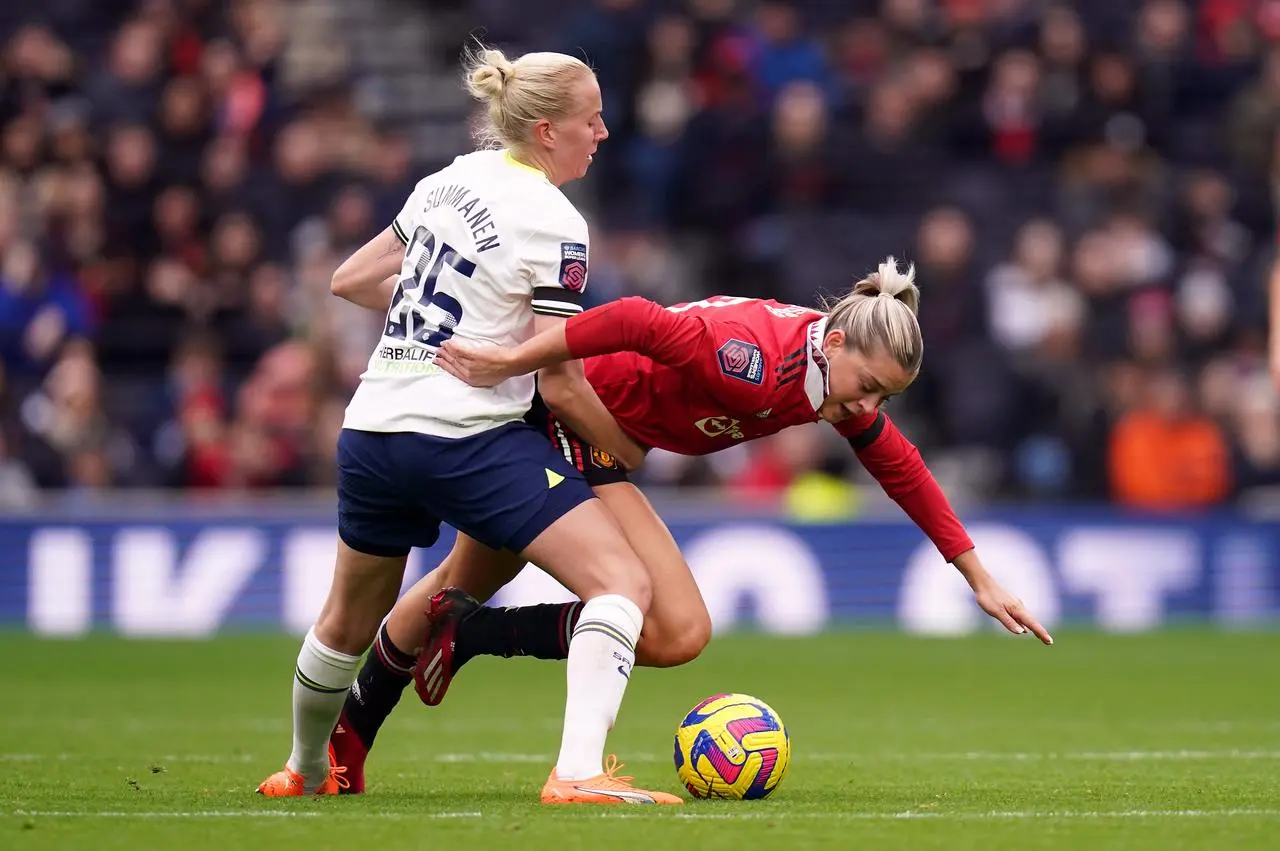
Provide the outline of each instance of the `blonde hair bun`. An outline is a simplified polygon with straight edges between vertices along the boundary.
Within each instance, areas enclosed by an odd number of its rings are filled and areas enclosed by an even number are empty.
[[[591,69],[578,58],[560,53],[535,51],[510,60],[502,51],[477,43],[467,49],[464,59],[466,89],[473,98],[487,105],[485,119],[477,129],[475,136],[478,147],[519,150],[528,143],[532,127],[540,120],[556,120],[572,113],[581,106],[575,102],[577,81],[584,75],[593,75]]]
[[[514,76],[515,68],[501,51],[493,49],[484,49],[476,52],[472,60],[467,80],[467,88],[472,97],[478,100],[489,102],[501,99],[509,80]]]

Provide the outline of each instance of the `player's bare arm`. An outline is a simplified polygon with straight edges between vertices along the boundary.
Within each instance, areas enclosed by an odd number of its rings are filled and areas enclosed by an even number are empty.
[[[506,349],[449,341],[442,349],[436,361],[445,369],[472,386],[492,386],[505,379],[569,360],[626,351],[637,352],[659,363],[679,368],[695,357],[706,327],[704,323],[683,314],[672,312],[645,298],[628,297],[584,311],[561,326],[537,335],[518,346]],[[573,338],[570,342],[570,325]]]
[[[437,354],[435,364],[474,387],[492,387],[512,377],[546,369],[573,360],[566,338],[564,322],[557,322],[553,327],[539,328],[539,333],[517,347],[510,347],[462,342],[455,338],[445,342]],[[594,443],[588,434],[582,433],[583,437]],[[545,399],[546,386],[540,382]]]
[[[382,311],[386,311],[390,303],[399,275],[406,247],[392,227],[388,227],[355,252],[339,266],[332,277],[330,290],[335,295],[366,308]]]
[[[643,463],[645,451],[623,431],[587,380],[580,360],[566,360],[543,367],[539,372],[539,391],[544,401],[554,414],[589,443],[613,455],[628,469],[636,469]],[[545,336],[564,338],[564,320],[535,314],[535,329],[541,331],[534,339]]]

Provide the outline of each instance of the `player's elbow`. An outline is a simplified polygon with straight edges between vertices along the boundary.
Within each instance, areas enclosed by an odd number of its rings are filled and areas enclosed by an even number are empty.
[[[624,326],[625,336],[633,342],[647,340],[664,327],[664,321],[669,315],[664,307],[649,299],[638,296],[628,296],[617,301],[618,309],[629,319]]]
[[[647,318],[663,310],[662,306],[652,300],[639,296],[627,296],[617,300],[615,304],[621,309],[641,317]]]
[[[346,299],[350,298],[357,288],[357,277],[344,263],[333,273],[330,283],[330,291],[332,295]]]
[[[586,380],[581,368],[572,369],[570,364],[561,364],[541,369],[538,374],[538,390],[545,404],[554,412],[570,407],[583,391]]]

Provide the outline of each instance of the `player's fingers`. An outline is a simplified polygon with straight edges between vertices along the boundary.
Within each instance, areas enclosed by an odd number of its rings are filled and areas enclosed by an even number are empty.
[[[471,371],[474,366],[474,361],[467,349],[446,341],[439,350],[437,354],[437,359],[449,364],[453,369],[461,371]]]
[[[440,350],[435,359],[435,363],[450,374],[466,383],[474,385],[474,376],[471,369],[456,352],[447,352]]]
[[[489,383],[493,378],[491,364],[486,361],[479,350],[460,345],[450,348],[448,356],[449,361],[464,379],[473,384],[480,382]]]
[[[1016,634],[1022,634],[1025,630],[1009,612],[1006,608],[1000,608],[996,615],[997,620],[1011,633]]]
[[[442,353],[438,353],[433,362],[446,372],[460,379],[465,381],[466,377],[455,362],[448,356]]]
[[[1053,639],[1051,635],[1045,627],[1024,611],[1018,621],[1023,625],[1045,645],[1053,645]]]

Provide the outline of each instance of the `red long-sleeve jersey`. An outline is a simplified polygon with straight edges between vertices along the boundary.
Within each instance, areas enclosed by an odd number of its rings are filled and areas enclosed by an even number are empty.
[[[739,442],[773,434],[789,426],[818,421],[817,412],[827,394],[827,362],[821,351],[826,315],[810,309],[773,301],[722,296],[667,308],[641,298],[625,298],[569,318],[565,331],[571,355],[583,359],[587,379],[624,431],[641,444],[685,455],[707,455]],[[834,426],[850,443],[860,461],[949,561],[974,546],[918,451],[882,411],[870,416],[852,418]]]

